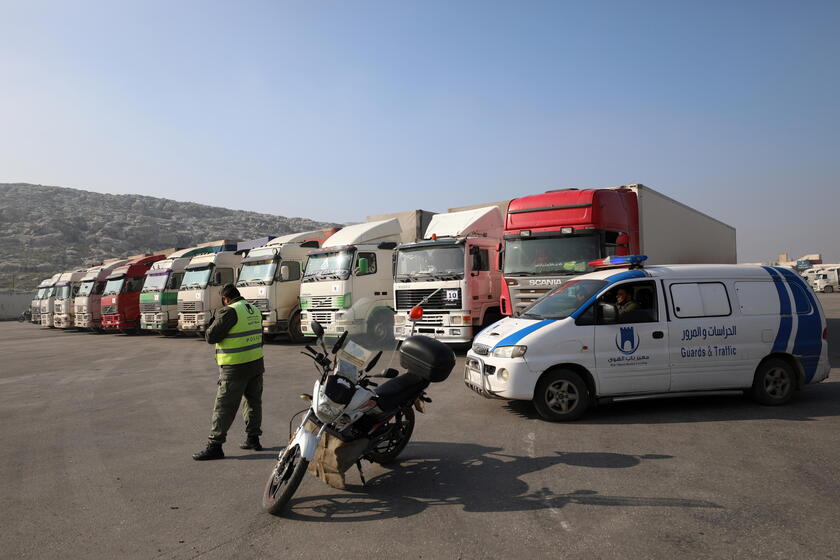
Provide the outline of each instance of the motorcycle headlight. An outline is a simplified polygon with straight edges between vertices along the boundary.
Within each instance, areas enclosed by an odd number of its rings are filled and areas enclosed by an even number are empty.
[[[319,419],[326,423],[332,422],[342,414],[344,406],[333,403],[328,399],[323,399],[319,404],[317,410],[317,415]]]
[[[517,345],[513,346],[508,346],[498,347],[494,349],[492,353],[493,357],[504,358],[518,358],[524,356],[527,350],[527,346],[521,345]]]

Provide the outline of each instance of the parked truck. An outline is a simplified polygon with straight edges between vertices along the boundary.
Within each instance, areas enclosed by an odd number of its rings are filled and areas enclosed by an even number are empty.
[[[428,296],[422,319],[414,323],[414,333],[436,338],[447,343],[469,343],[481,326],[501,318],[499,307],[501,284],[500,256],[504,223],[500,209],[495,206],[434,215],[422,240],[397,247],[394,287],[395,320],[394,335],[397,340],[403,340],[411,331],[410,310]]]
[[[840,265],[822,265],[822,267],[815,275],[812,285],[815,291],[825,293],[832,293],[836,291],[840,291]]]
[[[102,331],[101,299],[109,276],[114,269],[125,264],[129,259],[114,258],[106,260],[87,269],[81,281],[78,292],[73,301],[74,311],[74,323],[76,328],[94,331]]]
[[[736,233],[734,228],[640,184],[598,189],[562,189],[512,200],[508,206],[505,229],[505,243],[501,311],[507,315],[516,315],[548,291],[575,276],[592,270],[588,262],[614,255],[643,254],[648,256],[647,264],[734,264],[736,260]]]
[[[242,267],[236,285],[243,297],[249,301],[261,311],[263,336],[267,339],[280,334],[287,334],[292,341],[299,342],[303,340],[299,300],[301,280],[309,251],[320,246],[327,238],[339,229],[334,228],[286,235],[272,239],[262,246],[250,250],[242,262]]]
[[[50,290],[51,284],[53,284],[53,277],[45,279],[39,284],[35,295],[30,305],[30,310],[31,314],[30,321],[34,324],[41,325],[40,313],[41,315],[41,302],[47,297],[46,295]]]
[[[158,253],[149,255],[137,255],[121,266],[114,269],[108,277],[101,299],[102,329],[109,331],[119,331],[127,334],[140,332],[140,314],[139,299],[146,272],[154,263],[165,258],[165,254]]]
[[[146,274],[140,296],[141,329],[160,333],[166,335],[176,334],[178,330],[178,293],[188,265],[193,257],[233,249],[234,245],[221,243],[216,245],[206,244],[202,246],[179,250],[169,255],[165,259],[155,262]]]
[[[81,281],[86,273],[86,269],[78,269],[71,272],[66,272],[61,275],[56,285],[54,307],[54,326],[57,328],[68,329],[75,328],[75,314],[74,299],[78,293]]]
[[[177,297],[178,321],[178,330],[187,334],[202,335],[215,315],[215,312],[223,307],[221,299],[221,288],[226,284],[235,282],[241,267],[242,255],[234,250],[194,256],[185,268],[185,273]]]
[[[393,301],[393,251],[399,243],[415,241],[421,237],[433,214],[422,210],[401,213],[346,227],[329,237],[321,248],[310,252],[300,287],[301,331],[304,336],[314,336],[310,326],[311,321],[316,320],[324,327],[327,336],[338,336],[345,332],[358,335],[366,334],[372,343],[383,344],[393,337],[394,316]]]
[[[62,273],[57,273],[50,278],[45,287],[46,289],[40,302],[40,311],[39,316],[41,326],[50,328],[54,328],[54,306],[55,286]]]

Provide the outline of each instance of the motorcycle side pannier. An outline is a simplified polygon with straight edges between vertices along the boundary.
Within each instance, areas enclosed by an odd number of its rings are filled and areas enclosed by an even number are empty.
[[[400,348],[400,365],[408,371],[422,377],[431,382],[441,382],[447,379],[455,364],[455,356],[453,351],[445,344],[437,340],[422,336],[413,336],[404,340]]]

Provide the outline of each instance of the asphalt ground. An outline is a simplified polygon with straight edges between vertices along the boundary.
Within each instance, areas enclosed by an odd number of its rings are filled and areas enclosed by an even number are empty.
[[[310,391],[315,371],[296,345],[280,343],[266,346],[264,452],[238,450],[243,434],[241,417],[233,424],[224,461],[194,462],[190,455],[204,446],[217,378],[211,347],[199,339],[61,332],[17,323],[0,323],[0,558],[617,558],[838,558],[840,552],[840,327],[840,294],[820,296],[830,320],[830,351],[833,368],[830,380],[800,392],[784,407],[764,407],[737,396],[661,400],[601,406],[574,424],[551,424],[539,419],[530,404],[483,399],[462,386],[463,354],[449,380],[429,388],[433,402],[418,420],[413,439],[397,463],[387,468],[365,463],[366,487],[355,470],[348,471],[348,490],[335,490],[307,474],[284,519],[260,512],[260,493],[278,452],[287,441],[289,418],[304,406],[296,395]]]

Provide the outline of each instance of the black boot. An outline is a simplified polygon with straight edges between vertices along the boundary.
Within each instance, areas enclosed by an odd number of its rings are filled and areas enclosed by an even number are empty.
[[[251,449],[257,451],[262,451],[263,449],[260,443],[258,436],[250,436],[249,434],[244,442],[240,445],[240,449]]]
[[[224,455],[221,444],[215,443],[208,443],[205,449],[196,453],[192,457],[193,459],[198,461],[209,460],[223,459]]]

